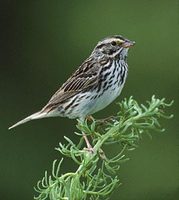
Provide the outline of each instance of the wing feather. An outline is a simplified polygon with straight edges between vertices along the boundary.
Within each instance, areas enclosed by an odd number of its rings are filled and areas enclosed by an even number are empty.
[[[70,98],[74,96],[82,91],[85,91],[87,88],[96,86],[97,85],[101,68],[101,67],[100,63],[95,60],[91,58],[88,58],[75,72],[61,87],[51,98],[47,104],[43,109],[43,110],[47,110],[50,111],[57,107],[62,103],[66,101]]]

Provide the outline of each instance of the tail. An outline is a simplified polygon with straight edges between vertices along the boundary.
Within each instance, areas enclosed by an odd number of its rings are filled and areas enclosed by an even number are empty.
[[[25,123],[32,120],[37,119],[43,118],[47,116],[47,113],[45,112],[40,111],[38,112],[37,112],[33,114],[18,122],[12,126],[8,128],[9,130],[15,127]]]

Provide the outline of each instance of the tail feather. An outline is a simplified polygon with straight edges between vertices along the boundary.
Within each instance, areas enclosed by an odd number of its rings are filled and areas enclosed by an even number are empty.
[[[15,127],[25,123],[32,120],[37,119],[43,118],[46,117],[47,113],[45,112],[40,111],[38,112],[37,112],[31,115],[20,121],[8,128],[9,130]]]

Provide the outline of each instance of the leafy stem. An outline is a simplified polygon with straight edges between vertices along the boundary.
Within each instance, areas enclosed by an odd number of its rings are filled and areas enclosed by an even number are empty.
[[[70,139],[65,136],[66,144],[59,143],[59,146],[55,149],[60,152],[63,156],[71,158],[76,164],[77,168],[75,172],[68,172],[64,174],[61,174],[60,170],[63,160],[62,158],[59,163],[56,159],[53,163],[51,176],[45,171],[45,175],[41,181],[39,181],[35,189],[37,194],[33,199],[42,200],[48,199],[53,200],[88,200],[109,199],[113,191],[120,185],[119,178],[119,168],[122,163],[128,160],[125,156],[125,152],[129,150],[134,150],[137,146],[142,134],[150,134],[151,131],[164,131],[159,122],[160,117],[169,119],[174,115],[166,115],[164,112],[165,108],[171,106],[173,102],[167,104],[164,99],[157,99],[154,95],[146,105],[139,104],[131,96],[129,99],[125,99],[120,103],[118,103],[120,111],[115,116],[108,120],[98,124],[99,120],[94,119],[89,123],[87,120],[83,122],[78,121],[77,128],[79,132],[75,134],[79,137],[79,143],[76,144]],[[88,151],[85,147],[83,136],[84,132],[89,138],[90,136],[93,148],[93,151]],[[117,145],[117,153],[114,155],[107,155],[105,151],[106,145]]]

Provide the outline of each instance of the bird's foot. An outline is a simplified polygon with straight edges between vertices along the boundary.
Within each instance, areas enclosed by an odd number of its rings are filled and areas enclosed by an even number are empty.
[[[90,122],[93,122],[94,120],[93,116],[92,115],[88,115],[87,117],[86,115],[86,120]]]
[[[116,116],[109,116],[109,117],[101,119],[96,120],[96,124],[99,125],[106,125],[106,124],[111,122],[117,118]]]
[[[106,156],[103,150],[100,148],[99,150],[99,154],[102,160],[106,160]]]
[[[85,147],[84,150],[92,154],[94,153],[94,148],[90,147]]]

